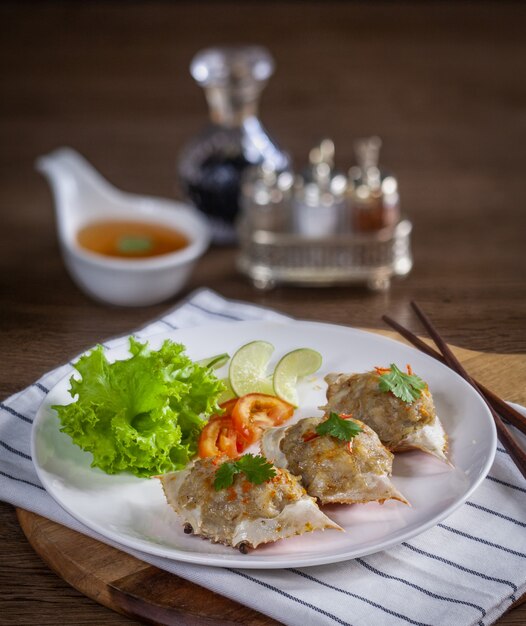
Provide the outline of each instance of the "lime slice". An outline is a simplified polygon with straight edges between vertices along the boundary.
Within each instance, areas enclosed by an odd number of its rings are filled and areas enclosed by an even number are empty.
[[[286,354],[278,363],[274,371],[273,380],[274,393],[280,398],[293,405],[298,407],[298,396],[296,387],[298,379],[314,373],[320,368],[322,361],[322,357],[320,353],[312,349],[306,348],[300,348]]]
[[[230,357],[228,353],[224,353],[213,356],[196,362],[203,367],[207,367],[211,369],[218,369],[227,363]]]
[[[242,396],[249,393],[262,393],[273,394],[273,388],[272,379],[267,376],[267,367],[274,349],[273,345],[265,341],[257,340],[244,345],[234,354],[231,360],[229,370],[229,376],[231,387],[237,396]]]

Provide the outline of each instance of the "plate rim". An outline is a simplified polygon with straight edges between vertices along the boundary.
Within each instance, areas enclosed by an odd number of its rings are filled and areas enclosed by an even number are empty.
[[[47,418],[48,398],[62,384],[72,376],[74,370],[70,371],[59,379],[44,397],[38,408],[31,430],[31,457],[38,477],[46,491],[58,505],[80,523],[101,536],[103,542],[105,538],[120,546],[172,561],[215,567],[228,567],[248,569],[280,569],[288,567],[310,567],[341,562],[377,553],[386,550],[427,531],[449,516],[464,504],[471,495],[481,484],[489,472],[494,462],[497,446],[497,431],[491,414],[483,399],[461,376],[447,366],[410,345],[391,337],[369,330],[326,322],[290,318],[292,319],[272,320],[266,319],[216,322],[167,330],[140,338],[141,331],[118,337],[119,343],[103,348],[110,361],[112,353],[123,349],[131,337],[150,342],[163,339],[170,339],[180,333],[204,328],[211,329],[242,325],[247,327],[263,325],[270,326],[285,326],[291,323],[295,325],[329,328],[372,337],[401,346],[413,353],[417,353],[455,377],[481,402],[490,430],[491,439],[488,443],[490,451],[480,472],[469,488],[455,501],[435,515],[412,530],[401,529],[388,539],[376,543],[373,550],[367,548],[346,550],[342,553],[328,556],[324,554],[300,557],[292,555],[259,557],[257,562],[250,559],[250,555],[238,555],[233,549],[232,555],[182,551],[176,548],[158,547],[152,543],[138,546],[132,537],[124,536],[90,520],[86,520],[64,502],[52,488],[47,478],[45,468],[39,465],[37,450],[37,436],[40,424]],[[93,346],[71,360],[77,360],[81,355],[91,351]]]

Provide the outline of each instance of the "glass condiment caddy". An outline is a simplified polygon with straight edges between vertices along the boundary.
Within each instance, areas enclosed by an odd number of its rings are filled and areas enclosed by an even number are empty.
[[[355,154],[359,165],[350,169],[347,177],[334,168],[334,144],[325,138],[309,155],[309,167],[295,178],[295,183],[278,202],[266,202],[264,198],[271,198],[274,183],[267,186],[263,173],[255,174],[259,187],[251,180],[242,185],[243,194],[243,210],[238,223],[240,249],[237,260],[240,271],[249,277],[255,286],[266,290],[280,284],[318,286],[360,283],[373,290],[384,290],[390,287],[392,277],[407,275],[412,267],[410,240],[412,225],[408,220],[400,218],[398,188],[395,176],[385,174],[378,168],[379,139],[375,137],[356,141]],[[256,202],[254,193],[256,189],[266,189]],[[265,215],[264,223],[256,216]]]

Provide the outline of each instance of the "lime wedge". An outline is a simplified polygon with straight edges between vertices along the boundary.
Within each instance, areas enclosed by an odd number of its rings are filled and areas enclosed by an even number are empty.
[[[286,354],[278,363],[274,371],[273,380],[274,393],[280,398],[293,405],[298,406],[298,396],[296,387],[298,379],[314,373],[320,368],[322,361],[322,357],[320,353],[312,349],[306,348],[300,348]]]
[[[267,367],[274,349],[273,345],[265,341],[257,340],[244,345],[234,354],[230,362],[229,373],[230,384],[234,392],[238,396],[242,396],[249,393],[260,393],[273,394],[273,388],[272,379],[267,376]]]
[[[198,364],[203,367],[207,367],[211,369],[218,369],[227,363],[230,357],[228,353],[223,353],[197,361]]]

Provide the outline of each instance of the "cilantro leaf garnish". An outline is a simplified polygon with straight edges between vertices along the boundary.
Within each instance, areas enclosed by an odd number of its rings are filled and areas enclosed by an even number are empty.
[[[222,464],[216,472],[214,482],[214,487],[217,492],[232,485],[235,477],[238,473],[243,472],[247,480],[254,484],[260,484],[268,480],[276,475],[276,471],[272,464],[264,457],[260,455],[255,456],[252,454],[246,454],[234,461],[228,461]]]
[[[342,419],[336,412],[331,412],[328,419],[320,423],[316,428],[316,433],[320,435],[330,435],[344,441],[350,441],[359,433],[363,431],[358,424],[351,420]]]
[[[233,483],[234,477],[240,470],[236,467],[234,463],[230,462],[226,462],[218,468],[215,474],[214,485],[215,490],[219,491],[232,485]]]
[[[391,392],[397,397],[407,403],[411,403],[417,400],[421,395],[422,390],[426,387],[426,383],[419,377],[413,374],[409,374],[402,371],[392,362],[389,371],[380,375],[379,387],[382,392]]]

